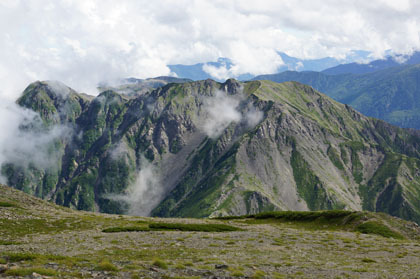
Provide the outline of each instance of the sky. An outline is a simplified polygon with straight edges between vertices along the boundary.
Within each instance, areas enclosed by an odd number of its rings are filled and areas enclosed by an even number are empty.
[[[297,1],[281,0],[222,0],[178,0],[174,1],[110,0],[91,1],[85,0],[0,0],[0,99],[15,100],[29,83],[38,80],[59,80],[79,91],[95,95],[97,83],[127,77],[144,78],[171,74],[167,64],[191,64],[216,60],[220,57],[230,58],[234,65],[232,75],[250,73],[255,75],[273,73],[283,62],[276,52],[280,50],[292,56],[306,59],[326,57],[344,58],[351,50],[368,50],[377,58],[382,57],[388,49],[396,53],[409,53],[420,48],[419,32],[420,28],[420,1],[400,0],[347,0],[301,0]]]

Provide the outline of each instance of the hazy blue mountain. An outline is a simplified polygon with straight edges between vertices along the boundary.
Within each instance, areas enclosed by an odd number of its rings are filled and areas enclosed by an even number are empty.
[[[256,79],[270,80],[278,82],[293,81],[297,81],[309,85],[333,98],[338,101],[352,106],[359,111],[369,116],[379,118],[399,126],[420,129],[420,64],[418,65],[407,65],[399,66],[365,74],[354,74],[328,75],[324,73],[316,72],[297,72],[289,71],[272,75],[262,75],[255,78]]]
[[[354,62],[353,63],[343,64],[323,70],[322,72],[326,74],[333,75],[352,73],[353,74],[363,74],[398,66],[403,65],[411,65],[420,63],[420,52],[415,52],[409,56],[404,55],[388,56],[384,59],[375,60],[370,62],[366,64],[362,64]]]
[[[347,63],[355,61],[364,60],[368,59],[369,52],[360,50],[358,51],[352,51],[344,60],[339,60],[331,57],[327,57],[318,59],[301,59],[290,56],[283,52],[277,52],[285,64],[277,68],[277,72],[281,72],[289,70],[304,71],[321,71],[325,69],[339,65],[341,63]],[[181,78],[186,78],[194,80],[216,79],[203,70],[203,66],[207,64],[218,68],[225,67],[228,69],[233,65],[231,60],[227,58],[219,58],[216,62],[200,63],[192,65],[184,65],[180,64],[174,65],[168,65],[171,71]],[[255,76],[247,73],[235,78],[242,81],[251,79]],[[225,80],[217,80],[221,81]]]
[[[277,71],[280,72],[289,70],[306,71],[320,71],[330,67],[336,66],[336,65],[340,64],[340,61],[334,58],[330,57],[323,58],[319,59],[315,59],[305,60],[289,56],[285,53],[279,52],[279,54],[286,65],[279,67]]]
[[[203,70],[203,65],[204,67],[205,63],[196,63],[198,64],[190,65],[177,64],[175,65],[168,65],[169,69],[179,77],[182,78],[186,78],[194,80],[204,80],[210,78],[211,78],[211,76]],[[220,67],[223,66],[225,62],[227,66],[231,65],[229,59],[219,58],[218,61],[214,62],[208,62],[207,64],[217,67]]]

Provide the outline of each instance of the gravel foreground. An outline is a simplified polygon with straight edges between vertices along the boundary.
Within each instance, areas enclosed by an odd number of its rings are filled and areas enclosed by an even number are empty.
[[[409,232],[402,240],[344,230],[309,226],[290,222],[280,222],[276,220],[261,220],[165,219],[110,215],[76,211],[51,204],[5,186],[0,186],[0,277],[5,278],[205,278],[420,278],[420,249],[419,230],[416,224],[389,217],[388,222],[397,222]],[[225,224],[240,229],[236,231],[224,232],[164,230],[160,231],[147,230],[149,223],[170,223],[197,224]],[[112,228],[135,228],[135,231],[106,233],[102,230]]]

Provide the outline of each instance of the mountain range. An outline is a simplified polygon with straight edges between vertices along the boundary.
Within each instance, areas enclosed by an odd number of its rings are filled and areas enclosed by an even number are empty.
[[[279,57],[283,60],[283,64],[276,69],[276,73],[281,73],[287,71],[296,71],[300,72],[309,71],[321,72],[328,75],[353,74],[365,74],[403,65],[412,65],[420,63],[420,52],[415,51],[411,54],[387,54],[384,58],[373,60],[370,52],[358,50],[350,52],[344,59],[338,59],[331,57],[327,57],[316,59],[302,59],[290,56],[283,52],[278,52]],[[220,58],[214,62],[199,63],[191,65],[177,64],[167,66],[178,78],[184,78],[194,80],[214,79],[218,81],[224,81],[224,79],[213,75],[206,67],[209,66],[217,69],[224,68],[228,70],[233,66],[233,62],[227,58]],[[247,73],[235,77],[239,80],[243,81],[255,79],[255,75]]]
[[[2,166],[2,173],[10,186],[69,207],[84,210],[140,215],[188,217],[239,215],[272,210],[305,210],[342,209],[378,211],[420,222],[420,131],[395,127],[381,120],[366,117],[349,106],[337,102],[308,86],[297,82],[250,81],[245,83],[230,79],[223,83],[210,80],[167,84],[162,87],[129,96],[107,89],[95,97],[87,96],[56,82],[35,82],[27,87],[17,102],[20,106],[37,112],[40,118],[21,126],[22,133],[34,138],[40,133],[51,135],[46,151],[53,162],[40,164],[35,156],[27,158],[27,164],[12,160]]]

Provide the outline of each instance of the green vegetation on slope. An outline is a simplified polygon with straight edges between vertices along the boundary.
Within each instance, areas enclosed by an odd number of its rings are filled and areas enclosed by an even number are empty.
[[[381,223],[374,221],[370,221],[361,224],[356,227],[357,231],[367,234],[376,234],[381,236],[390,238],[391,237],[397,239],[403,239],[402,235],[392,230],[388,227]]]
[[[310,210],[332,209],[330,204],[328,202],[328,198],[320,180],[310,169],[310,167],[299,152],[295,150],[293,150],[291,158],[291,165],[293,169],[293,175],[295,179],[298,193],[307,203]]]
[[[268,212],[263,212],[258,214],[254,214],[241,216],[229,216],[216,218],[222,220],[245,220],[245,222],[250,224],[257,223],[270,223],[274,220],[291,223],[300,228],[320,230],[327,230],[325,229],[338,230],[355,231],[367,234],[373,234],[388,238],[404,239],[404,236],[400,233],[390,228],[391,225],[387,222],[385,218],[379,218],[371,213],[365,212],[357,212],[341,210],[329,210],[325,211],[290,211]]]

